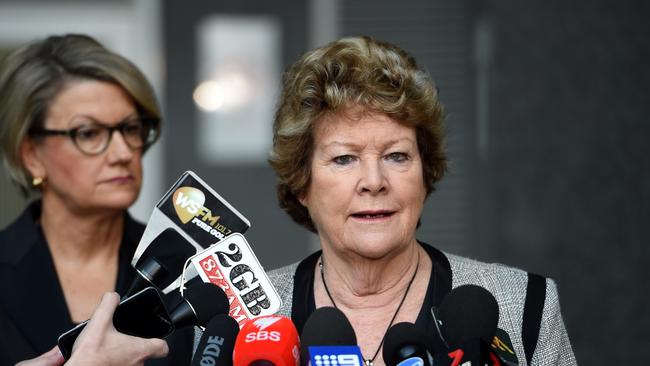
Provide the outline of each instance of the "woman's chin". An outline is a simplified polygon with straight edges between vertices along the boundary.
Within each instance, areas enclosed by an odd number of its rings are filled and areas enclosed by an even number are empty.
[[[135,203],[137,199],[138,195],[134,193],[128,192],[121,192],[118,194],[114,194],[98,202],[96,206],[103,207],[108,210],[125,210]]]
[[[391,240],[384,235],[367,235],[362,238],[357,239],[350,248],[355,254],[366,259],[375,260],[381,259],[396,253],[404,249],[409,244],[404,242],[395,240]]]

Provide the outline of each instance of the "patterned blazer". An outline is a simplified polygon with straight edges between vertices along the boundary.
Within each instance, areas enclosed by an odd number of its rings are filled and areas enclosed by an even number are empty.
[[[448,260],[451,271],[451,288],[467,284],[474,284],[485,288],[493,294],[499,305],[499,318],[498,327],[506,331],[510,337],[520,365],[528,365],[524,356],[524,348],[522,337],[523,310],[526,297],[528,276],[526,271],[498,264],[489,264],[450,254],[444,253],[444,257]],[[557,288],[554,280],[546,279],[546,296],[544,302],[537,344],[530,365],[577,365],[561,315]],[[269,276],[271,280],[283,301],[283,305],[278,314],[284,316],[291,317],[293,308],[294,278],[299,263],[295,263],[269,272]]]

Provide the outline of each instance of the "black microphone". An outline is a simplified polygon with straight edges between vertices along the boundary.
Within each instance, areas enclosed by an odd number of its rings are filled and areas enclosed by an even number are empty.
[[[314,311],[308,318],[303,327],[300,340],[301,346],[301,365],[308,365],[310,358],[309,347],[316,346],[357,346],[357,339],[353,327],[345,315],[339,310],[333,307],[322,307]]]
[[[499,317],[499,310],[497,301],[489,291],[482,287],[474,285],[463,285],[452,290],[443,300],[440,307],[440,317],[443,323],[441,330],[444,338],[448,345],[453,348],[461,343],[471,339],[480,339],[490,344],[496,331]]]
[[[146,287],[152,286],[162,290],[168,286],[181,275],[185,261],[191,256],[195,254],[196,250],[192,245],[175,230],[171,228],[167,228],[154,239],[147,247],[139,258],[134,267],[138,275],[134,278],[133,282],[125,297],[127,297],[141,290]]]
[[[448,350],[434,355],[435,365],[449,365],[454,366],[463,364],[470,365],[502,365],[503,363],[492,350],[491,343],[496,331],[499,317],[498,303],[492,294],[484,288],[474,285],[463,285],[452,290],[443,300],[440,307],[441,333],[448,346]]]
[[[385,336],[382,353],[385,364],[389,366],[431,366],[430,357],[430,351],[425,343],[427,338],[425,333],[420,329],[416,327],[414,323],[402,322],[390,327]]]
[[[184,292],[183,299],[170,313],[171,321],[175,329],[196,325],[204,327],[215,316],[219,314],[228,314],[229,310],[229,303],[225,293],[220,287],[212,283],[199,282],[191,285]]]
[[[501,328],[497,328],[496,332],[491,345],[493,351],[506,366],[518,366],[519,362],[515,352],[514,347],[510,338],[507,332]]]
[[[233,366],[233,352],[237,336],[239,332],[239,324],[231,317],[224,314],[218,314],[211,319],[207,324],[198,344],[198,346],[192,360],[191,366]]]

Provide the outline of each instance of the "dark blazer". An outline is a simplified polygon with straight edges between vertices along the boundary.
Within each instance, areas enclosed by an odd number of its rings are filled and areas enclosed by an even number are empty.
[[[41,201],[36,201],[29,205],[15,221],[0,233],[0,365],[12,365],[19,361],[35,357],[49,350],[56,344],[58,336],[75,325],[71,319],[48,246],[42,230],[38,222],[41,212]],[[115,291],[121,294],[126,292],[135,274],[130,262],[144,230],[144,226],[133,220],[126,211],[124,232],[119,253],[118,273]],[[166,339],[170,349],[170,355],[164,359],[147,361],[146,365],[181,365],[190,363],[192,352],[193,329],[180,330]],[[169,306],[180,299],[166,296],[165,299]]]

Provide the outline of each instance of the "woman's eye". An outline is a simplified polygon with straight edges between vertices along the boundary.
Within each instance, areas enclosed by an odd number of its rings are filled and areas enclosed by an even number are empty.
[[[127,135],[134,136],[140,136],[142,133],[142,127],[141,123],[137,122],[135,122],[124,125],[123,129],[123,133]]]
[[[88,127],[86,128],[82,128],[78,130],[77,131],[76,136],[78,139],[85,140],[89,140],[98,138],[101,134],[101,132],[102,132],[100,128],[92,127]]]
[[[333,159],[334,163],[338,164],[339,165],[347,165],[353,162],[354,160],[354,156],[350,155],[340,155],[342,156],[338,156]]]
[[[388,160],[395,162],[403,162],[408,160],[408,156],[406,153],[398,152],[394,152],[389,154],[384,157]]]

